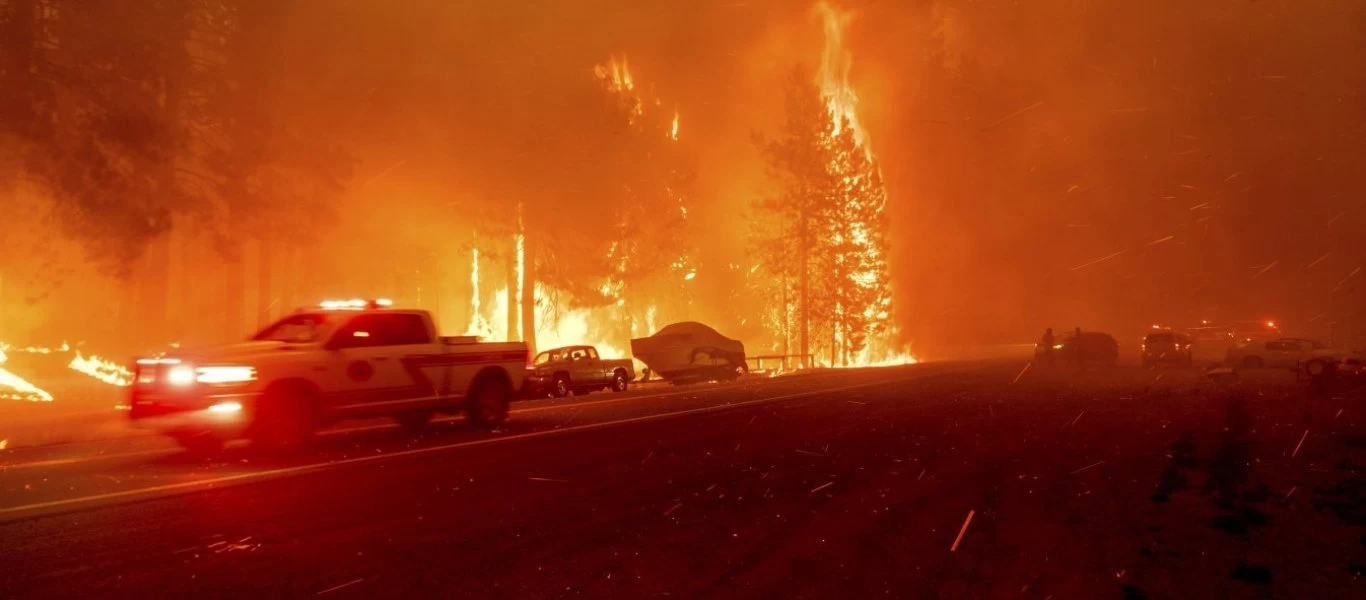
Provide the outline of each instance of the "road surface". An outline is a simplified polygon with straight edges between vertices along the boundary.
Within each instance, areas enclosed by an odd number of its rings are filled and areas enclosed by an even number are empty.
[[[1291,381],[1212,382],[1192,372],[1115,369],[1078,373],[1008,362],[961,362],[819,373],[738,383],[519,403],[505,430],[474,433],[457,418],[414,437],[382,423],[347,424],[320,437],[312,448],[285,456],[264,456],[245,446],[208,459],[186,456],[158,437],[136,437],[0,451],[0,597],[174,596],[567,598],[588,597],[758,598],[983,597],[1021,598],[1346,597],[1360,594],[1366,554],[1366,448],[1359,398],[1307,399]]]

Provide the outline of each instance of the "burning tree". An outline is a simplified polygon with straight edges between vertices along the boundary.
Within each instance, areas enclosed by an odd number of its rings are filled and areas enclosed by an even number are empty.
[[[755,249],[763,267],[781,284],[776,294],[784,307],[796,306],[796,310],[779,311],[785,328],[788,314],[795,313],[799,355],[812,355],[812,329],[828,332],[830,364],[851,364],[864,349],[869,336],[885,331],[889,293],[886,271],[885,194],[877,164],[859,139],[850,119],[833,110],[828,96],[824,96],[803,68],[793,70],[786,87],[786,122],[781,136],[771,140],[760,137],[757,142],[767,161],[777,191],[756,200]]]
[[[553,103],[537,99],[528,111],[527,144],[493,162],[509,165],[463,213],[475,215],[479,256],[506,265],[506,305],[494,304],[492,322],[476,308],[470,328],[471,333],[521,339],[535,348],[538,331],[552,344],[563,341],[557,326],[575,322],[572,329],[594,325],[582,340],[623,346],[638,318],[648,319],[651,307],[639,299],[669,295],[682,282],[676,266],[686,254],[687,203],[691,197],[695,168],[690,148],[681,142],[677,112],[661,110],[662,103],[639,90],[624,58],[613,58],[594,69],[592,78],[569,72]]]

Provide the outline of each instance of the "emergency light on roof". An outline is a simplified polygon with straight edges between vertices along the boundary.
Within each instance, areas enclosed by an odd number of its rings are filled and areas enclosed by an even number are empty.
[[[393,304],[392,300],[385,298],[380,298],[368,301],[360,299],[340,300],[325,300],[318,305],[323,309],[328,310],[361,310],[383,308],[391,307]]]

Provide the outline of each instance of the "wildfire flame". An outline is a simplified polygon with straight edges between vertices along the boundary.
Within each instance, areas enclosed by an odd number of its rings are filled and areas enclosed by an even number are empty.
[[[606,64],[595,66],[594,72],[598,78],[607,82],[611,91],[622,93],[632,91],[636,88],[629,69],[629,65],[625,57],[612,56]]]
[[[835,134],[840,134],[845,126],[849,127],[856,143],[870,160],[874,159],[868,133],[860,121],[858,113],[859,96],[849,80],[854,58],[844,44],[844,34],[852,19],[852,14],[841,10],[826,0],[820,0],[815,6],[815,12],[820,18],[825,40],[816,82],[826,103]],[[895,366],[916,363],[915,357],[890,343],[890,335],[885,334],[876,339],[870,337],[867,344],[850,362],[849,367]],[[866,229],[858,223],[853,223],[850,242],[869,253],[879,253],[879,249],[873,246]],[[875,272],[852,274],[860,285],[875,285],[878,277]],[[869,310],[865,315],[880,320],[886,320],[886,300],[877,311]]]
[[[591,325],[611,320],[598,312],[613,310],[611,308],[560,310],[553,315],[538,314],[536,332],[538,349],[543,350],[572,345],[594,345],[602,358],[625,358],[630,354],[620,346],[610,341]],[[496,300],[490,315],[474,314],[471,322],[483,324],[482,334],[491,339],[510,339],[506,327],[508,306],[506,300],[506,287],[501,287],[495,295]],[[537,306],[545,306],[549,304],[547,296],[555,295],[544,286],[537,284],[536,289]]]
[[[93,355],[89,357],[82,356],[78,351],[67,366],[72,369],[90,376],[102,382],[112,385],[122,387],[131,386],[133,379],[133,373],[126,368],[118,364]]]
[[[42,389],[37,387],[7,370],[0,367],[0,399],[40,402],[50,402],[54,399],[49,393]],[[8,357],[5,352],[4,346],[0,344],[0,366],[8,361]]]
[[[851,15],[838,9],[826,1],[817,2],[815,9],[821,18],[825,39],[825,44],[817,74],[819,86],[833,120],[836,135],[841,132],[845,122],[849,124],[859,145],[868,151],[867,134],[858,117],[858,95],[848,80],[852,65],[852,53],[844,47],[843,39],[845,31],[851,21]]]
[[[631,106],[632,120],[644,113],[644,105],[642,99],[636,91],[636,86],[627,61],[625,57],[612,56],[607,63],[595,66],[594,72],[597,77],[604,82],[607,89],[628,99],[632,102]]]
[[[484,337],[491,337],[493,332],[489,322],[483,318],[481,311],[480,278],[479,258],[480,254],[478,248],[474,248],[472,253],[471,276],[472,291],[471,298],[472,317],[465,335]]]
[[[670,137],[674,142],[678,140],[679,133],[679,114],[676,108],[673,117],[671,124]]]

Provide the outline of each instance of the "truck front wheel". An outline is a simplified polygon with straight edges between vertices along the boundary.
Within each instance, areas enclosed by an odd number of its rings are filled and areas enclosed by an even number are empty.
[[[213,454],[222,450],[225,444],[225,439],[215,434],[207,432],[190,432],[173,434],[173,438],[183,449],[192,454]]]
[[[502,379],[495,377],[486,377],[475,385],[468,402],[468,418],[472,426],[478,429],[492,429],[506,421],[509,412],[510,388]]]
[[[251,439],[254,443],[269,447],[290,447],[300,445],[308,441],[316,430],[317,424],[312,395],[300,387],[287,385],[274,389],[269,389],[258,405],[258,411],[252,425]]]

